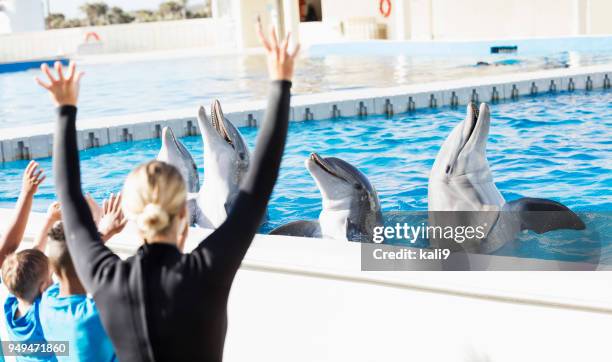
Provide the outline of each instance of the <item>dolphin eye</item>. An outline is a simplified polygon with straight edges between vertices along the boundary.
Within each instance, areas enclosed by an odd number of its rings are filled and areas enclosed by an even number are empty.
[[[354,184],[354,188],[358,190],[361,190],[362,188],[363,187],[359,184]]]
[[[450,164],[449,166],[448,164],[446,168],[446,173],[448,174],[450,172],[451,168]]]
[[[240,152],[239,155],[240,159],[243,160],[245,159],[245,155],[244,152]]]

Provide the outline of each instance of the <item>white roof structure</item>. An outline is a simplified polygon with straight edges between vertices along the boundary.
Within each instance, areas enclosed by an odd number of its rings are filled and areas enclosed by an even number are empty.
[[[44,8],[42,0],[0,0],[0,34],[14,33],[19,32],[41,31],[45,30]]]

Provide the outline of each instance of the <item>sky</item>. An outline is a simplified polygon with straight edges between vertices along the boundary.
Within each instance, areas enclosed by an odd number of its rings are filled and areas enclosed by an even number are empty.
[[[118,6],[128,11],[132,10],[147,9],[154,10],[152,9],[157,9],[160,3],[164,2],[164,0],[88,0],[44,0],[49,2],[51,12],[56,13],[63,13],[67,18],[83,17],[83,15],[79,9],[80,6],[88,2],[94,2],[103,1],[110,6]],[[204,3],[204,0],[190,0],[188,5],[195,5],[200,3]]]

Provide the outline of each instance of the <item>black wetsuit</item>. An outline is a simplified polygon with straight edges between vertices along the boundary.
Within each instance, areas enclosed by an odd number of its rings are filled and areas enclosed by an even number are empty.
[[[221,361],[227,327],[227,299],[233,279],[265,213],[267,204],[277,177],[284,148],[288,125],[291,82],[276,81],[271,84],[266,120],[262,125],[252,163],[234,205],[225,222],[190,253],[182,254],[174,245],[158,243],[146,244],[139,248],[137,254],[123,261],[102,243],[85,199],[82,194],[75,122],[77,109],[72,106],[59,107],[59,118],[55,135],[53,164],[57,192],[61,205],[68,246],[78,275],[86,289],[95,299],[104,327],[112,341],[120,362],[139,361]]]

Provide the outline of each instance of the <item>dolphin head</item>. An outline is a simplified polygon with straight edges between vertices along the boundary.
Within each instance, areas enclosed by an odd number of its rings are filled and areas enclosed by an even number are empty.
[[[220,103],[217,99],[212,105],[210,119],[206,114],[204,107],[200,107],[198,115],[198,122],[202,135],[204,146],[204,181],[201,194],[203,193],[201,207],[210,219],[218,221],[210,221],[215,226],[224,220],[226,212],[230,209],[235,197],[238,193],[239,186],[249,167],[250,157],[247,145],[239,131],[223,114]]]
[[[339,239],[370,242],[374,227],[383,223],[379,199],[376,191],[365,175],[352,165],[341,159],[332,157],[324,158],[313,152],[310,157],[305,161],[305,165],[316,183],[322,196],[322,211],[319,219],[323,235]]]
[[[438,180],[448,180],[467,175],[471,175],[478,173],[479,178],[485,177],[491,179],[486,154],[486,148],[490,125],[490,113],[488,104],[482,103],[479,110],[473,102],[467,105],[467,115],[463,122],[456,126],[443,144],[437,156],[432,169],[431,178]]]
[[[470,103],[467,108],[467,114],[465,119],[453,129],[443,144],[436,158],[429,178],[428,201],[430,211],[498,211],[503,205],[505,201],[493,181],[486,154],[486,148],[490,125],[490,114],[489,107],[483,103],[478,110],[474,104]]]
[[[185,180],[188,192],[193,193],[199,191],[199,178],[196,164],[188,150],[185,147],[176,137],[172,129],[168,127],[164,127],[162,131],[161,143],[161,147],[156,159],[165,162],[177,168]]]

